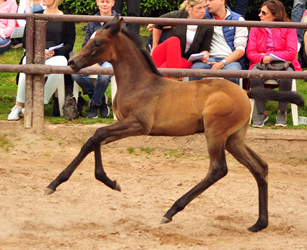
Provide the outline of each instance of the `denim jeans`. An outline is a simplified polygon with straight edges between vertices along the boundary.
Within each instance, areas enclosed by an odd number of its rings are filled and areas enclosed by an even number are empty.
[[[8,38],[4,39],[0,38],[0,53],[2,53],[10,49],[11,43],[11,42],[10,38]]]
[[[294,0],[293,2],[293,6],[291,16],[291,21],[294,22],[300,22],[302,18],[304,12],[306,8],[306,0]],[[298,41],[299,42],[301,43],[303,40],[303,30],[301,29],[297,29]]]
[[[238,62],[234,62],[230,63],[224,67],[223,68],[223,69],[228,70],[242,70],[242,67],[240,63]],[[212,66],[211,65],[200,62],[197,62],[192,65],[191,69],[211,69]],[[208,63],[209,62],[219,62],[223,60],[225,58],[217,58],[209,57]],[[239,78],[224,78],[235,83],[239,85]],[[203,79],[201,78],[203,77],[190,77],[189,79],[190,81]]]
[[[235,0],[235,5],[234,3],[233,11],[241,15],[245,18],[246,13],[248,5],[248,0]]]
[[[112,75],[98,75],[95,86],[88,76],[83,74],[72,74],[72,77],[83,90],[84,90],[91,100],[92,103],[97,106],[101,106],[102,104],[102,99],[105,92],[111,80]],[[112,66],[109,62],[105,62],[100,66],[103,67],[112,67]]]

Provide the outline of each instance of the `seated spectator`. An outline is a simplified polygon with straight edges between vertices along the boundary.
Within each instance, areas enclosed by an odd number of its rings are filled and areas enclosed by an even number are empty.
[[[46,39],[45,62],[46,65],[61,66],[67,66],[67,62],[69,58],[69,54],[73,49],[74,44],[75,40],[75,26],[74,22],[58,21],[48,21],[46,27]],[[18,120],[24,103],[25,103],[25,79],[26,77],[24,73],[20,73],[19,76],[17,96],[15,105],[8,116],[8,121],[14,121]],[[48,104],[50,98],[58,87],[60,80],[60,74],[50,74],[45,84],[44,91],[44,104]],[[49,0],[45,1],[47,8],[43,10],[36,12],[38,14],[45,14],[62,15],[67,14],[59,10],[58,7],[62,2],[64,0]],[[24,34],[23,46],[26,48],[25,40],[26,32]],[[53,47],[58,45],[58,48],[50,50],[49,48]],[[22,63],[25,64],[26,62],[26,57],[24,57]]]
[[[10,50],[9,49],[11,45],[11,41],[10,37],[13,32],[14,29],[16,24],[16,20],[14,19],[0,19],[0,53],[2,53],[8,50]],[[17,11],[17,5],[16,0],[0,0],[0,13],[16,13]]]
[[[42,5],[42,0],[20,0],[19,2],[18,9],[17,13],[23,14],[24,13],[31,13],[45,9],[47,7]],[[18,48],[23,46],[22,43],[22,39],[23,35],[22,34],[19,36],[15,36],[15,37],[11,39],[11,48]],[[24,19],[17,19],[17,24],[19,28],[24,30],[26,22],[26,20]]]
[[[303,68],[307,67],[307,53],[306,55],[307,47],[307,35],[306,30],[307,32],[306,28],[303,35],[303,38],[300,49],[299,50],[298,59],[301,66]],[[303,23],[307,23],[307,10],[305,10],[305,11],[302,18],[301,22]]]
[[[155,24],[153,30],[152,58],[158,68],[190,68],[194,63],[188,60],[191,54],[200,53],[206,54],[200,60],[206,63],[209,55],[208,51],[212,40],[213,28],[208,26],[184,25],[172,26],[170,30],[170,37],[159,45],[158,43],[162,33],[164,25],[159,25]],[[177,18],[200,19],[206,19],[205,14],[205,9],[206,0],[187,0],[182,3],[179,10],[162,15],[161,18]]]
[[[103,119],[108,116],[110,112],[109,108],[107,105],[107,101],[105,93],[107,89],[111,79],[112,75],[98,75],[95,86],[92,82],[87,75],[81,74],[73,74],[72,77],[85,92],[91,100],[90,107],[87,116],[89,118],[98,118],[98,108]],[[112,9],[113,5],[115,4],[115,0],[97,0],[96,3],[100,11],[94,15],[97,16],[116,16],[117,13]],[[88,22],[84,41],[82,47],[86,45],[90,38],[95,35],[95,32],[105,26],[105,23],[101,22]],[[109,62],[101,62],[93,65],[90,67],[113,67]],[[126,27],[124,23],[124,28]]]
[[[214,69],[237,70],[246,69],[245,57],[244,56],[247,43],[248,30],[246,27],[242,27],[214,26],[214,31],[211,45],[210,50],[210,55],[208,63],[202,62],[197,62],[190,68],[195,69]],[[245,21],[243,17],[235,12],[231,11],[229,7],[225,5],[226,1],[212,0],[207,2],[206,6],[207,8],[205,16],[209,19],[222,20],[234,20]],[[239,84],[239,78],[225,78],[237,84]],[[190,77],[190,80],[196,80],[201,79],[200,77]]]
[[[297,49],[297,40],[296,29],[276,28],[259,28],[253,27],[250,32],[248,45],[246,53],[248,58],[250,61],[250,70],[261,70],[254,64],[261,63],[267,65],[274,61],[273,57],[291,62],[292,65],[287,68],[286,71],[300,71],[301,69],[300,65],[296,57]],[[270,0],[264,2],[261,6],[259,16],[261,21],[271,22],[275,21],[284,22],[291,22],[288,18],[283,4],[277,0]],[[258,113],[257,117],[253,120],[253,127],[262,127],[268,119],[268,113],[264,102],[255,101]],[[288,103],[284,102],[279,102],[276,122],[275,126],[287,126],[287,109]],[[292,79],[277,79],[279,91],[291,91],[292,83]],[[250,79],[251,88],[259,87],[263,89],[266,79]]]

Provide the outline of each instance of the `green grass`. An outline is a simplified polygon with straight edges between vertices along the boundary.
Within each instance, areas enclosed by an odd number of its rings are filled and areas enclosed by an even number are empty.
[[[17,73],[0,73],[0,120],[6,120],[8,114],[15,103],[15,99],[17,91],[16,78]],[[44,106],[45,112],[45,119],[52,123],[80,123],[84,124],[103,123],[113,123],[113,114],[111,100],[111,91],[109,86],[106,93],[108,96],[109,102],[108,104],[111,110],[111,113],[108,118],[89,119],[85,118],[88,103],[84,104],[83,113],[83,117],[80,117],[72,121],[69,121],[62,117],[53,117],[53,101],[51,100],[49,104]],[[19,48],[17,49],[12,49],[0,55],[0,60],[1,64],[19,64],[21,58],[23,54],[23,48]],[[83,42],[85,31],[82,30],[82,27],[86,26],[86,22],[76,23],[76,41],[74,47],[76,53],[80,50]],[[269,102],[267,105],[268,112],[270,117],[264,128],[271,127],[275,129],[275,119],[278,107],[277,102]],[[306,101],[307,99],[307,83],[303,80],[299,79],[297,82],[297,89]],[[292,126],[292,118],[290,104],[288,107],[288,124],[287,129],[296,128],[307,128],[304,125]],[[146,29],[146,25],[141,25],[141,35],[147,36],[151,33]],[[307,106],[304,108],[299,108],[299,116],[303,116],[307,117]],[[82,94],[80,95],[88,102],[88,97]]]

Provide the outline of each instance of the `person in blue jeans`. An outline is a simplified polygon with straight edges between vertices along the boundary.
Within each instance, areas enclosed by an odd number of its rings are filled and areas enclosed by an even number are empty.
[[[237,70],[246,69],[246,64],[244,55],[247,44],[248,31],[246,27],[230,27],[214,26],[213,36],[210,48],[209,55],[208,63],[204,63],[199,61],[194,63],[190,69],[214,69]],[[207,7],[205,16],[209,19],[222,20],[234,20],[245,21],[243,17],[235,12],[231,11],[229,7],[225,5],[225,2],[218,0],[210,0],[212,1],[207,1],[206,6]],[[237,84],[239,84],[239,78],[225,78]],[[191,81],[196,80],[200,80],[202,77],[190,77],[189,80]]]
[[[304,12],[306,8],[306,0],[294,0],[293,5],[291,16],[291,22],[300,22],[302,18]],[[299,45],[298,49],[299,51],[299,47],[300,47],[303,40],[303,30],[301,29],[297,29],[298,41]]]
[[[87,75],[81,74],[72,74],[72,77],[77,83],[84,91],[88,95],[91,100],[90,107],[87,116],[89,118],[98,118],[98,109],[103,119],[109,115],[110,111],[109,107],[107,105],[107,98],[105,92],[110,82],[112,75],[98,75],[95,86]],[[94,15],[97,16],[115,16],[118,14],[112,8],[116,2],[113,0],[96,0],[96,3],[100,11]],[[100,22],[88,22],[84,41],[82,47],[86,45],[90,38],[95,36],[96,31],[104,27],[106,23]],[[90,67],[113,67],[109,62],[101,62],[93,65]],[[125,23],[122,28],[126,28]]]

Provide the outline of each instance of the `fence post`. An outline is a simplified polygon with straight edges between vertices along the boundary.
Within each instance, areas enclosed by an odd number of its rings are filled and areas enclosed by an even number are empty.
[[[33,75],[31,74],[26,74],[26,79],[25,100],[25,104],[24,125],[27,130],[33,126],[33,116],[32,118],[33,112]],[[33,64],[34,62],[34,57],[33,59],[34,51],[33,49],[34,45],[34,17],[32,14],[31,16],[27,16],[26,21],[27,21],[26,30],[26,64]]]
[[[34,74],[33,77],[33,128],[34,132],[40,134],[43,132],[44,122],[44,92],[45,78],[44,74]],[[34,64],[44,64],[45,60],[46,33],[46,27],[47,21],[43,20],[35,20],[35,29],[34,52]]]

